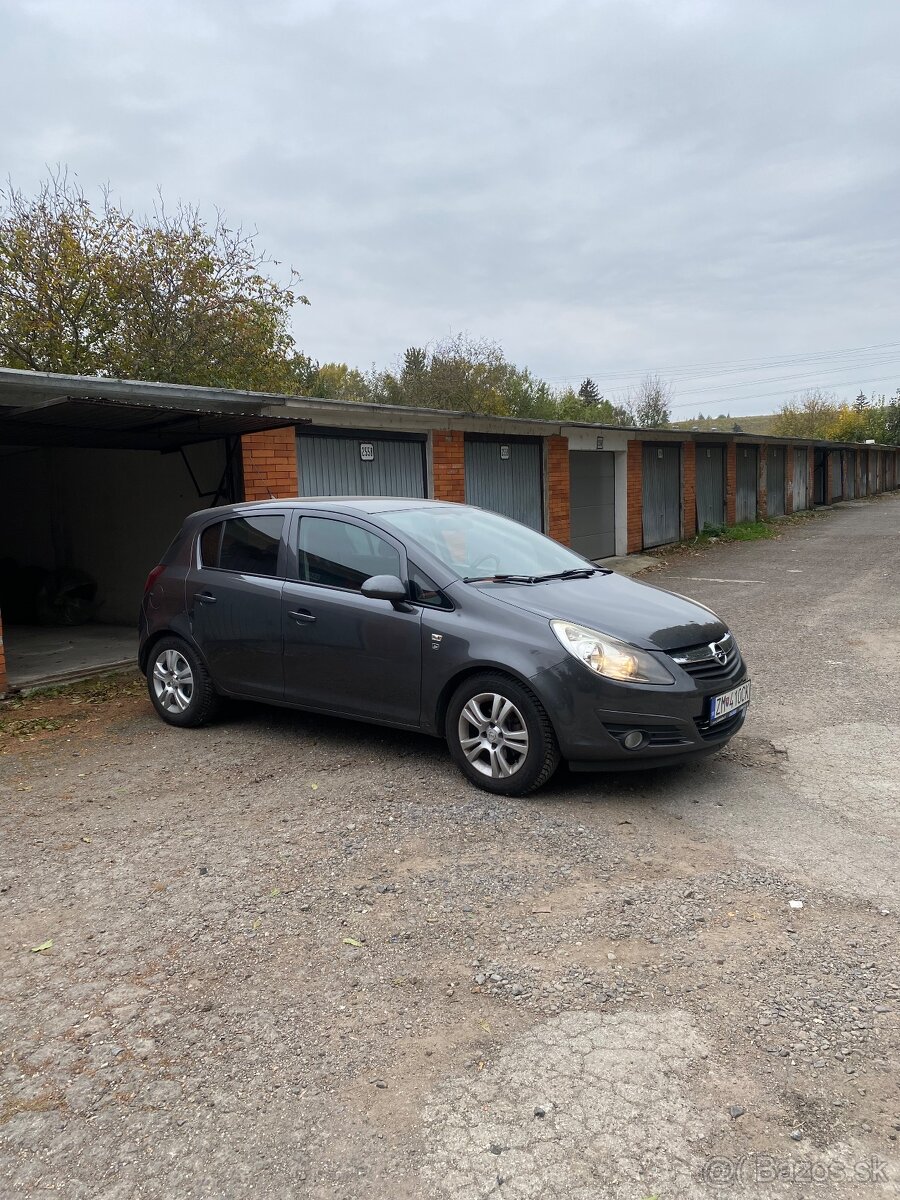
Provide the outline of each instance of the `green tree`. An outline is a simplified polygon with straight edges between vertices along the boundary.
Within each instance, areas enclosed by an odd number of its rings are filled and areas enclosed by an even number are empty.
[[[180,203],[172,212],[160,201],[150,216],[139,219],[116,204],[105,190],[95,206],[63,171],[49,176],[33,198],[10,186],[0,192],[0,362],[8,366],[45,371],[132,378],[281,392],[296,389],[289,321],[295,305],[309,302],[292,289],[298,277],[291,271],[291,286],[280,286],[267,273],[272,261],[255,247],[255,236],[229,226],[221,213],[208,225],[194,208]]]
[[[579,398],[585,403],[589,405],[595,405],[600,402],[601,396],[598,388],[594,381],[588,376],[582,383],[578,391]]]
[[[839,417],[840,407],[834,394],[820,389],[811,389],[786,403],[777,415],[773,424],[773,431],[776,435],[820,438],[830,437],[830,431]]]

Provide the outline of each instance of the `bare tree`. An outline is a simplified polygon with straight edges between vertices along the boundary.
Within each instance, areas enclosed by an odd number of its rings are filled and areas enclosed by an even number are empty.
[[[638,386],[629,391],[626,403],[632,422],[639,427],[668,427],[671,420],[671,404],[672,390],[671,385],[661,379],[658,374],[647,374]]]

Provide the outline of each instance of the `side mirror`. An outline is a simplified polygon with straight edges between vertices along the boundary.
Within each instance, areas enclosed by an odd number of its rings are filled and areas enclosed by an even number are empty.
[[[371,599],[381,599],[396,603],[408,600],[408,595],[406,586],[398,577],[389,575],[378,575],[369,578],[361,586],[361,594]]]

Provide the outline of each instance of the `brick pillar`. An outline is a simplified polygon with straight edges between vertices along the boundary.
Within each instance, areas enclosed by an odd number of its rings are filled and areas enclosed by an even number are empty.
[[[763,443],[759,445],[758,458],[757,516],[759,520],[765,520],[768,514],[767,505],[767,445]]]
[[[461,503],[465,503],[465,473],[464,436],[461,431],[435,430],[432,435],[433,499]]]
[[[784,450],[785,466],[785,495],[784,502],[786,515],[792,514],[794,510],[793,503],[794,448],[792,446],[786,446]]]
[[[283,427],[242,436],[241,445],[245,500],[252,501],[296,497],[300,492],[298,481],[296,435],[294,426]]]
[[[7,688],[7,683],[5,659],[5,653],[3,637],[2,614],[0,614],[0,697],[4,694]]]
[[[682,536],[686,538],[693,537],[697,531],[696,482],[696,444],[692,441],[684,441],[682,445],[682,477],[683,481],[682,516]]]
[[[737,448],[735,442],[731,442],[726,445],[725,464],[725,494],[726,524],[730,526],[736,524],[736,474]]]
[[[547,532],[548,536],[566,545],[570,543],[570,493],[569,448],[568,437],[553,435],[546,439],[548,514]]]
[[[639,552],[643,547],[642,506],[642,479],[643,445],[642,441],[632,440],[627,443],[627,554]]]

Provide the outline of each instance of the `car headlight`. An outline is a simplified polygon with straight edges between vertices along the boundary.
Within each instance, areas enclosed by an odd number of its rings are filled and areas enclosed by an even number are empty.
[[[557,638],[565,649],[595,673],[619,681],[649,684],[674,684],[674,678],[653,655],[619,641],[603,633],[563,620],[554,620],[549,623]]]

